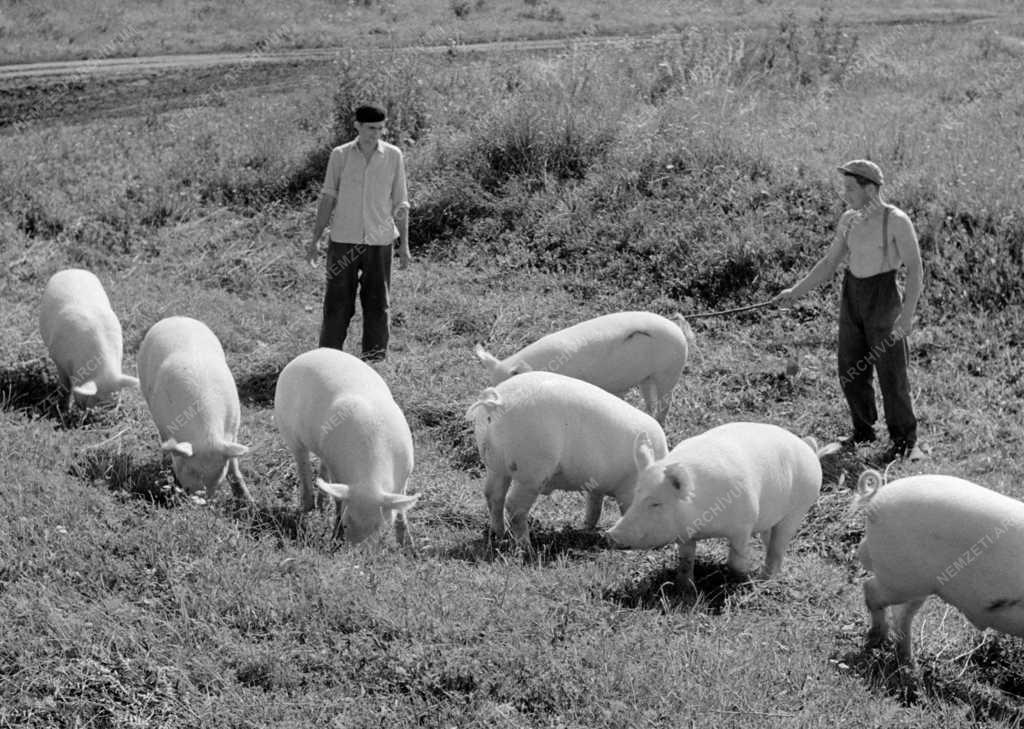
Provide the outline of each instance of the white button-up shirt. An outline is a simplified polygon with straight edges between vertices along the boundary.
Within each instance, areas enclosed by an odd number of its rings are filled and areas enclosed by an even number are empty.
[[[321,193],[335,198],[330,228],[330,241],[381,246],[391,244],[399,234],[394,218],[400,209],[409,207],[403,153],[395,146],[381,140],[367,162],[354,140],[333,149],[330,156]]]

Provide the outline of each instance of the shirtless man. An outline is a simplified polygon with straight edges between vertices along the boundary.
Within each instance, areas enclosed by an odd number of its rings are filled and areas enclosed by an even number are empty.
[[[850,208],[840,217],[833,240],[824,257],[795,285],[780,292],[772,301],[781,305],[789,305],[831,277],[842,262],[848,261],[842,289],[839,320],[838,375],[853,421],[853,433],[842,441],[852,446],[874,441],[877,416],[872,372],[877,369],[886,423],[892,441],[884,460],[899,458],[919,459],[924,456],[917,444],[917,423],[910,394],[907,341],[922,289],[923,269],[915,228],[905,212],[883,201],[878,190],[884,182],[881,169],[868,160],[853,160],[839,167],[844,183],[843,198]],[[900,294],[895,275],[902,262],[907,268],[905,297]]]

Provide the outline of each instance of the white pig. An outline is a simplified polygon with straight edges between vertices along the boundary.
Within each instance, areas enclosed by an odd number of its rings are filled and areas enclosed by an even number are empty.
[[[123,387],[137,387],[139,383],[136,378],[122,373],[123,342],[121,325],[99,280],[93,273],[80,269],[66,269],[53,274],[46,285],[41,302],[39,321],[41,336],[57,368],[60,380],[69,391],[67,405],[70,409],[76,400],[84,406],[106,399]]]
[[[607,533],[620,546],[645,549],[658,548],[674,541],[678,544],[680,585],[684,590],[693,591],[693,570],[697,540],[712,538],[728,538],[730,545],[728,566],[743,576],[750,570],[749,546],[752,535],[757,533],[768,549],[763,574],[770,577],[780,568],[784,551],[820,492],[822,473],[819,457],[837,449],[834,444],[818,451],[812,439],[804,440],[776,425],[735,421],[682,441],[662,459],[643,442],[637,444],[635,456],[639,473],[632,507]]]
[[[650,416],[595,385],[557,373],[538,371],[520,374],[484,391],[467,412],[467,418],[474,423],[475,437],[480,456],[487,469],[485,495],[489,506],[491,531],[500,536],[506,532],[503,511],[508,511],[509,529],[522,546],[529,546],[528,513],[537,497],[557,489],[588,491],[584,528],[593,529],[600,517],[604,496],[613,496],[624,514],[632,503],[636,469],[633,457],[634,442],[639,436],[648,438],[655,453],[662,456],[668,451],[662,427]]]
[[[279,431],[295,458],[302,488],[302,509],[307,512],[314,507],[313,477],[309,457],[311,452],[320,457],[324,478],[316,478],[316,487],[336,499],[335,539],[343,535],[353,543],[362,541],[378,530],[385,521],[394,524],[396,538],[402,546],[412,546],[406,523],[406,512],[415,505],[419,497],[405,493],[414,464],[412,436],[406,420],[385,382],[373,368],[356,357],[336,349],[319,348],[297,356],[280,372],[275,393],[274,414]]]
[[[475,353],[488,370],[493,386],[512,376],[529,370],[545,370],[587,381],[620,397],[636,385],[640,387],[648,411],[663,425],[668,414],[672,392],[680,378],[694,335],[688,323],[679,315],[675,323],[655,313],[639,311],[629,311],[600,316],[549,334],[502,361],[497,359],[478,344]]]
[[[856,505],[866,509],[865,534],[857,552],[861,563],[874,575],[863,584],[865,601],[872,623],[866,639],[869,647],[881,644],[888,636],[887,606],[901,605],[897,651],[900,659],[910,666],[913,662],[911,630],[913,617],[932,593],[959,609],[979,629],[989,628],[1024,637],[1024,572],[1020,569],[1024,556],[1024,503],[968,481],[945,475],[918,475],[899,479],[881,487],[883,477],[875,470],[867,470],[859,478]]]
[[[222,346],[216,335],[204,323],[188,317],[174,316],[159,321],[150,328],[140,346],[138,357],[140,386],[160,436],[162,450],[171,454],[173,470],[183,488],[191,495],[203,490],[212,497],[231,469],[234,495],[251,503],[251,497],[238,466],[238,458],[248,452],[249,448],[236,442],[240,421],[240,405],[236,385],[228,366]]]

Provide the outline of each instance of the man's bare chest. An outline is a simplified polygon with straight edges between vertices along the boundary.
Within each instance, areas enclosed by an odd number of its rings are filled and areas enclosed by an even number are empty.
[[[881,254],[885,246],[884,236],[889,232],[883,230],[883,215],[879,213],[866,219],[856,217],[851,223],[846,238],[851,253],[862,252],[869,255],[873,253]]]

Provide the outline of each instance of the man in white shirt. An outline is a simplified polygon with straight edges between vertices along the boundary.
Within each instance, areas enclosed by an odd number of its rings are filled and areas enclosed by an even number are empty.
[[[907,342],[923,283],[923,268],[915,228],[905,212],[883,201],[878,191],[884,180],[879,166],[867,160],[853,160],[838,168],[844,176],[844,199],[851,208],[840,217],[834,239],[825,255],[799,283],[779,293],[773,300],[782,305],[791,303],[833,276],[840,263],[848,261],[841,297],[839,324],[838,369],[841,386],[851,413],[854,432],[845,440],[851,445],[875,441],[874,426],[877,416],[872,376],[877,369],[886,423],[892,441],[885,460],[901,457],[917,460],[924,456],[917,444],[917,423],[910,394]],[[907,265],[906,295],[901,297],[895,274],[901,263]]]
[[[390,331],[389,294],[393,243],[398,239],[399,266],[406,269],[411,259],[408,240],[408,197],[403,154],[397,147],[381,140],[386,121],[386,112],[381,106],[370,104],[355,109],[356,139],[332,149],[320,197],[312,239],[307,250],[307,258],[314,267],[320,258],[318,243],[325,229],[330,226],[330,241],[328,246],[323,317],[319,346],[342,349],[354,311],[357,289],[363,315],[362,358],[368,361],[379,361],[386,357]]]

